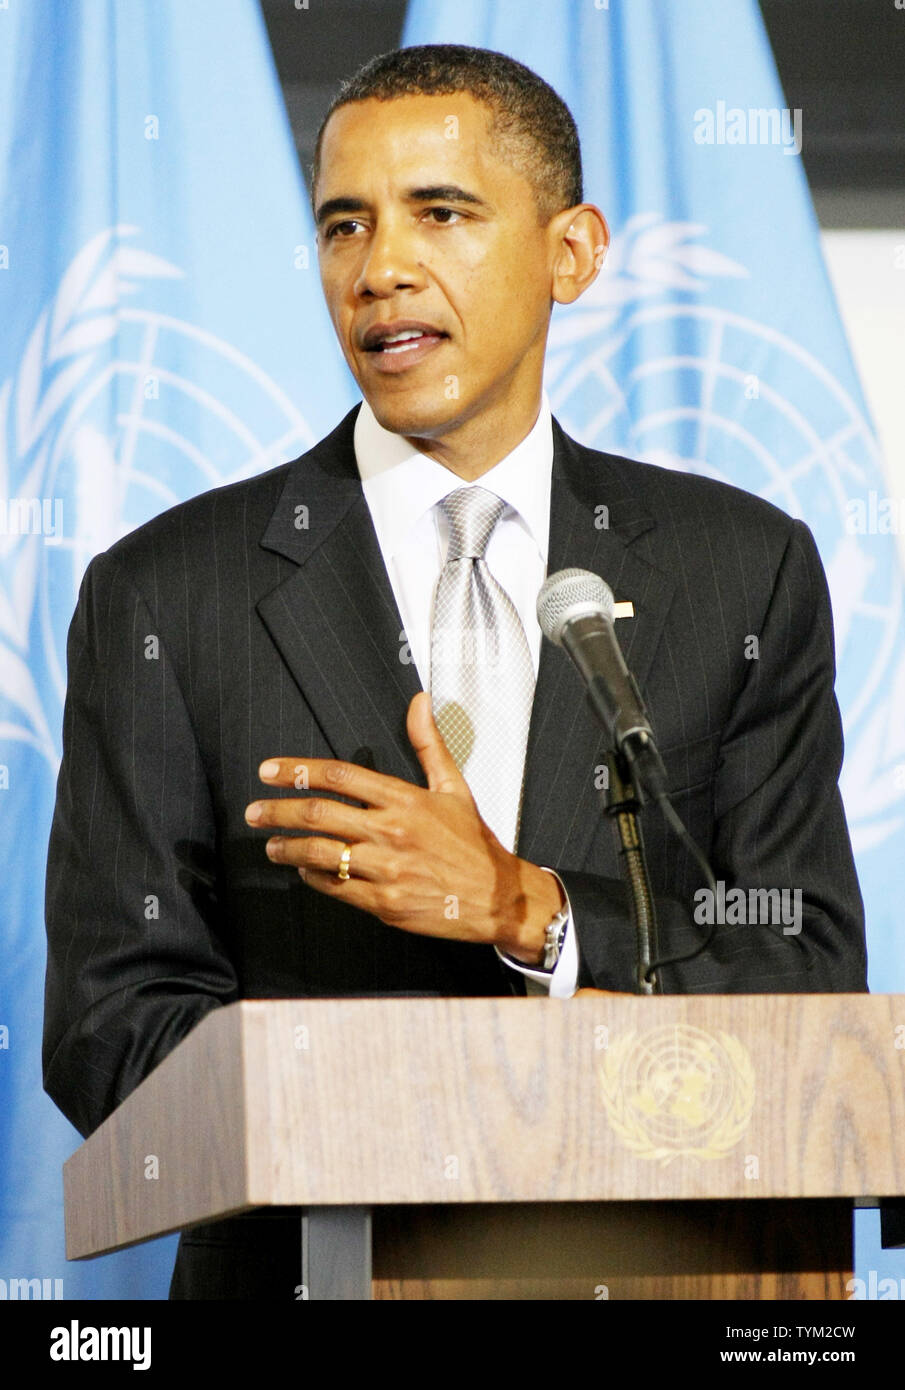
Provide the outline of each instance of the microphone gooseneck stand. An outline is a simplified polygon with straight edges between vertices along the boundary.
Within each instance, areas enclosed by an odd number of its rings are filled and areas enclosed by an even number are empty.
[[[665,787],[660,760],[652,745],[650,755],[657,770],[646,790],[638,793],[629,761],[621,751],[613,750],[607,752],[608,786],[600,792],[604,808],[614,827],[620,861],[628,891],[630,912],[636,935],[638,962],[638,993],[649,995],[662,993],[662,982],[657,968],[691,960],[706,950],[714,938],[717,922],[715,913],[706,935],[694,949],[679,955],[659,957],[655,904],[647,870],[639,814],[647,800],[652,799],[674,833],[698,865],[715,901],[717,896],[717,888],[712,868],[672,805]]]
[[[607,754],[608,784],[602,792],[603,806],[614,827],[620,861],[628,891],[630,912],[636,935],[638,963],[638,993],[648,995],[662,992],[659,977],[652,968],[658,957],[656,912],[646,864],[639,815],[642,803],[636,794],[626,759],[620,752],[610,750]]]
[[[670,828],[699,867],[715,901],[717,897],[717,887],[711,866],[672,805],[665,784],[665,771],[652,740],[645,739],[631,749],[632,759],[619,749],[607,752],[608,786],[602,792],[603,805],[614,826],[621,865],[628,890],[631,919],[635,928],[638,960],[637,992],[648,995],[662,993],[662,981],[657,968],[691,960],[707,949],[714,938],[717,922],[714,914],[708,932],[695,948],[680,955],[659,957],[655,903],[647,870],[639,816],[642,807],[650,800],[657,806]]]

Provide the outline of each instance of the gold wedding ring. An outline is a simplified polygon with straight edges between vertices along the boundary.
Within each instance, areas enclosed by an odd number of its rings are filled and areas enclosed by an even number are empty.
[[[352,845],[346,844],[343,849],[341,856],[337,873],[337,879],[342,882],[347,881],[350,877],[349,869],[352,850]]]

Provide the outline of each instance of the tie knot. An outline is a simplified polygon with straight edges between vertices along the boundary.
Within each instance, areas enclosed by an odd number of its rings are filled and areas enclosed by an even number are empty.
[[[491,535],[505,507],[504,501],[493,493],[479,487],[473,486],[461,488],[448,495],[439,504],[448,518],[450,530],[447,562],[463,558],[482,559]]]

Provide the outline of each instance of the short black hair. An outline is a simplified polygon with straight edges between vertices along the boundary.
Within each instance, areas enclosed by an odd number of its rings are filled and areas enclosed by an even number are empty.
[[[541,77],[518,61],[495,51],[462,45],[440,44],[405,47],[374,57],[341,85],[320,127],[311,172],[312,199],[318,175],[323,134],[331,115],[343,105],[372,99],[391,100],[408,95],[444,95],[464,91],[483,103],[492,111],[491,132],[503,155],[534,187],[540,221],[545,223],[557,212],[583,202],[583,184],[580,145],[576,125],[567,105]]]

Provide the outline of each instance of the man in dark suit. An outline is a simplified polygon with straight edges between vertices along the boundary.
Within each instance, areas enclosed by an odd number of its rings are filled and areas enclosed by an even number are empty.
[[[575,300],[598,274],[608,232],[598,208],[583,202],[577,139],[568,112],[546,85],[511,60],[469,49],[405,50],[372,63],[340,95],[323,128],[314,186],[322,279],[335,330],[366,401],[302,459],[176,507],[125,538],[89,565],[71,630],[64,752],[47,870],[48,965],[44,1060],[46,1089],[84,1135],[94,1129],[209,1010],[240,997],[355,994],[487,995],[538,988],[634,990],[636,949],[610,828],[600,814],[598,776],[607,749],[565,653],[538,639],[526,600],[544,574],[571,565],[601,574],[635,615],[619,623],[625,656],[644,694],[677,810],[727,886],[798,892],[802,911],[792,930],[778,920],[722,923],[705,951],[692,909],[701,871],[652,810],[645,831],[663,955],[691,957],[659,972],[666,992],[865,990],[862,907],[837,782],[842,756],[828,592],[809,530],[772,506],[729,486],[582,448],[550,417],[541,380],[551,304]],[[437,727],[428,695],[439,619],[429,608],[448,571],[454,524],[446,499],[478,483],[501,508],[486,547],[484,590],[505,575],[513,595],[494,598],[533,665],[523,782],[494,821],[471,792],[471,751],[454,758]],[[201,1228],[181,1238],[173,1297],[291,1297],[300,1277],[297,1222],[252,1218]]]

